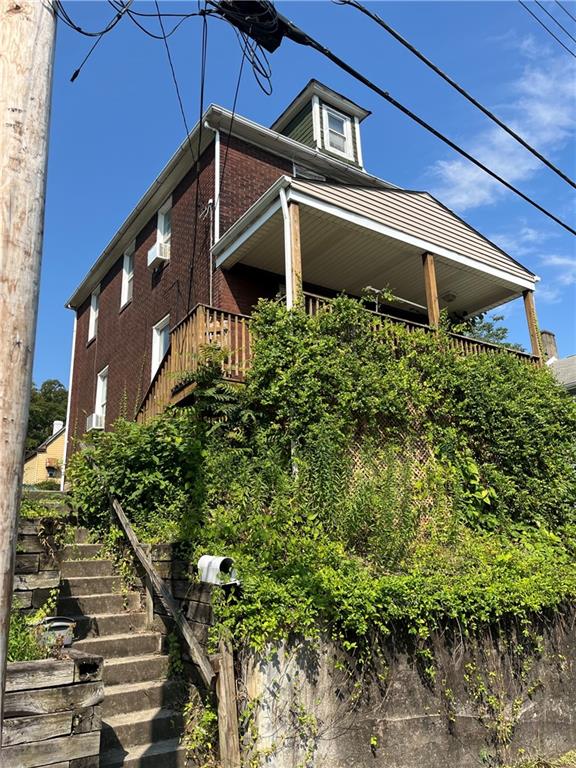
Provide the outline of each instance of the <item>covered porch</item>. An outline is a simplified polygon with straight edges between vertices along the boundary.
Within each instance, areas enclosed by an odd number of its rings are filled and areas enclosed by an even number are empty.
[[[217,345],[228,352],[222,371],[227,378],[242,381],[250,365],[250,308],[246,306],[246,296],[272,298],[281,296],[289,308],[300,305],[313,314],[331,297],[340,293],[368,299],[368,310],[392,321],[433,332],[444,309],[454,319],[463,320],[487,311],[519,297],[523,296],[531,342],[531,353],[521,353],[452,333],[453,344],[464,354],[493,353],[516,354],[530,362],[539,362],[541,351],[533,294],[537,277],[466,224],[426,193],[386,189],[369,189],[282,177],[233,225],[213,247],[213,268],[225,278],[243,270],[243,281],[228,281],[228,295],[236,310],[244,308],[245,312],[200,305],[171,332],[171,346],[141,406],[139,419],[150,418],[170,403],[180,402],[190,393],[178,381],[179,373],[196,368],[202,346]]]

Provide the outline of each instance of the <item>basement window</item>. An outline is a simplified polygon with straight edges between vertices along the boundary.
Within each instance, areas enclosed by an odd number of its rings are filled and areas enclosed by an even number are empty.
[[[324,142],[325,149],[349,159],[354,159],[352,136],[352,118],[324,105],[323,104],[322,111]]]

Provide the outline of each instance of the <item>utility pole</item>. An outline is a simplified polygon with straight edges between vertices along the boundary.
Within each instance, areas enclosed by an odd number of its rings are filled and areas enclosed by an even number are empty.
[[[3,718],[9,620],[11,604],[25,440],[28,418],[40,275],[50,103],[56,19],[50,0],[0,0],[0,725]]]

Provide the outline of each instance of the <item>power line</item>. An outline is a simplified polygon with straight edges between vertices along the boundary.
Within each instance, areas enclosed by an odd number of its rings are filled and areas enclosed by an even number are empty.
[[[524,0],[518,0],[521,6],[548,32],[569,54],[575,58],[576,58],[576,54],[562,42],[558,36],[522,1]]]
[[[576,17],[570,12],[560,0],[555,0],[556,4],[573,20],[576,21]]]
[[[571,233],[576,235],[576,230],[503,178],[413,112],[346,62],[283,16],[276,14],[280,23],[278,32],[275,38],[267,42],[273,51],[277,48],[284,36],[299,44],[310,47],[322,54],[343,70],[376,93],[385,100],[474,165],[482,170],[494,179]],[[225,15],[226,11],[214,0],[207,1],[216,6],[220,13]],[[254,33],[258,35],[258,29],[254,25]]]
[[[197,234],[199,211],[200,177],[200,153],[203,134],[203,124],[204,100],[207,54],[208,34],[207,19],[206,14],[203,14],[200,78],[199,99],[198,138],[196,158],[195,177],[196,182],[194,212],[194,226],[192,250],[190,265],[190,273],[186,309],[187,314],[190,310],[197,241]]]
[[[572,41],[576,42],[576,38],[559,22],[553,14],[551,14],[539,0],[535,0],[536,4],[559,26]]]
[[[536,157],[571,186],[576,189],[576,183],[505,123],[470,94],[461,86],[396,31],[378,15],[356,0],[334,0],[339,4],[352,6],[381,26],[398,41],[483,113]]]

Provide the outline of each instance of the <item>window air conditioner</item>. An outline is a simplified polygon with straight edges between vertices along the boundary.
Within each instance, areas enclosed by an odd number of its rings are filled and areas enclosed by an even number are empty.
[[[86,431],[96,430],[96,429],[100,430],[104,428],[102,416],[96,413],[93,413],[87,417],[86,424]]]
[[[170,243],[157,242],[148,252],[147,263],[148,267],[154,269],[169,261],[170,257]]]

